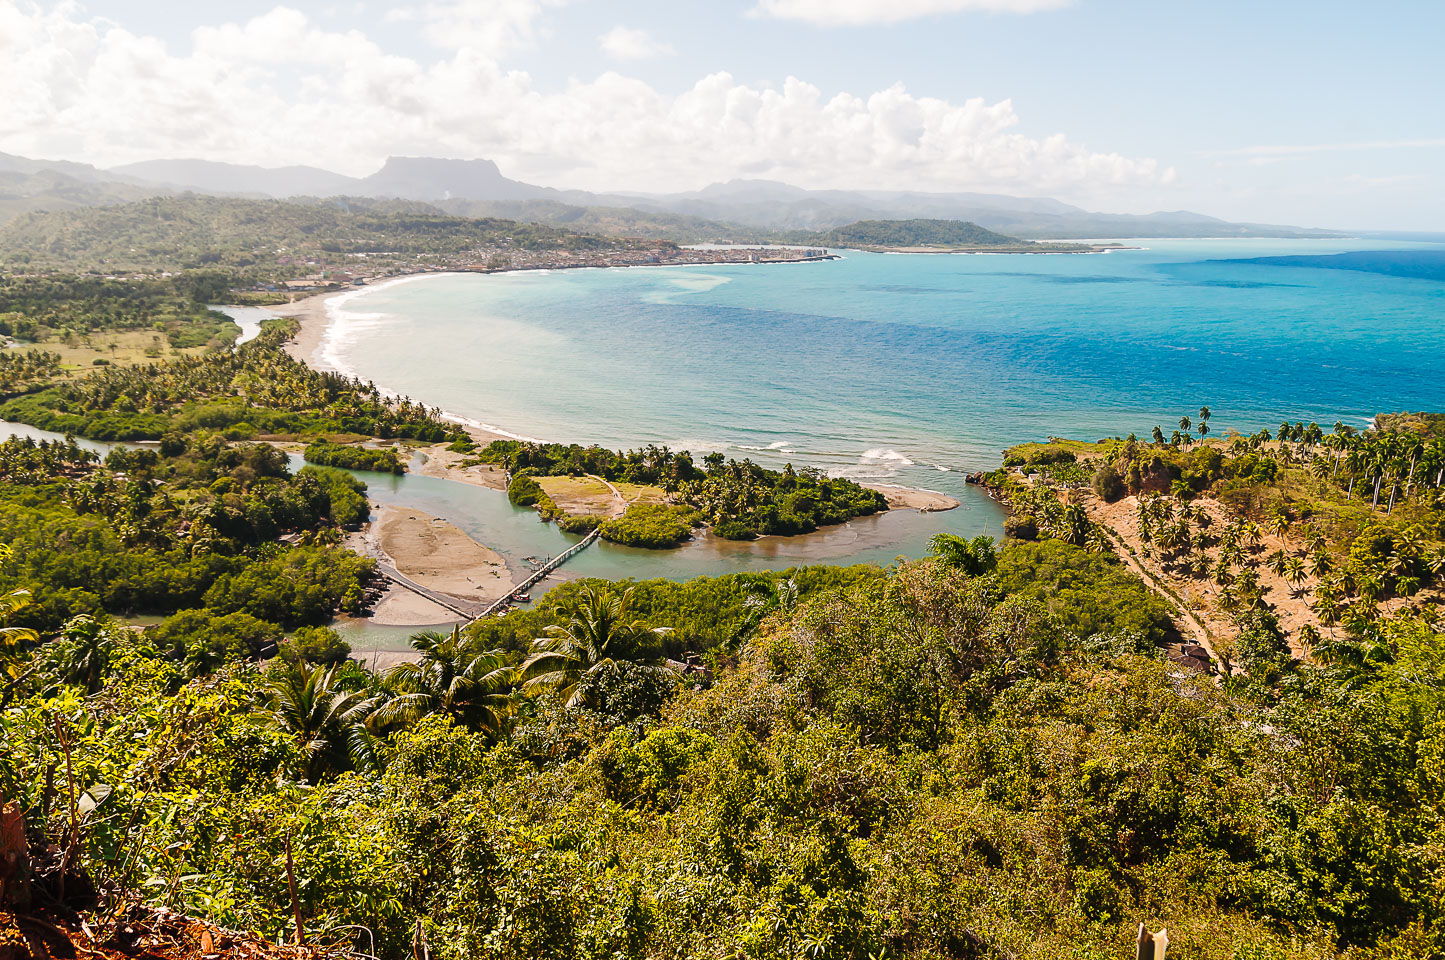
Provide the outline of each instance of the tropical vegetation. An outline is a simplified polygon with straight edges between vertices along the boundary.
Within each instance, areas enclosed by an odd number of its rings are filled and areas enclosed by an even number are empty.
[[[536,506],[547,520],[563,514],[532,478],[539,476],[598,476],[607,480],[659,486],[673,504],[689,508],[696,513],[632,507],[622,522],[603,525],[603,536],[614,530],[619,542],[650,546],[671,545],[685,538],[682,524],[708,523],[715,535],[732,540],[750,540],[763,535],[795,535],[888,509],[885,495],[845,478],[832,478],[815,468],[768,470],[745,458],[741,463],[714,452],[704,456],[700,468],[690,454],[652,445],[623,453],[594,446],[541,444],[519,441],[495,441],[477,455],[480,460],[504,465],[513,477],[508,494],[517,505]],[[677,537],[637,531],[669,523]]]

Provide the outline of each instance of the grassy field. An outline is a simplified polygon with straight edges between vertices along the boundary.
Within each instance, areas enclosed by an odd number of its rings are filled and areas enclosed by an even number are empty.
[[[629,503],[667,503],[666,493],[662,488],[654,485],[643,485],[624,482],[618,482],[613,484]]]
[[[591,515],[610,515],[621,512],[621,506],[605,483],[587,477],[552,476],[534,478],[559,509],[569,514],[578,516]]]
[[[74,375],[83,375],[104,364],[95,364],[96,359],[118,366],[131,366],[205,352],[210,347],[202,346],[179,349],[172,347],[164,334],[153,330],[100,331],[85,337],[76,336],[66,340],[54,340],[41,343],[15,346],[16,351],[41,350],[59,354],[66,371]]]
[[[1104,451],[1100,443],[1055,438],[1046,443],[1032,442],[1019,444],[1008,448],[1004,453],[1006,464],[1046,462],[1052,455],[1064,452],[1072,453],[1078,460],[1102,455]]]

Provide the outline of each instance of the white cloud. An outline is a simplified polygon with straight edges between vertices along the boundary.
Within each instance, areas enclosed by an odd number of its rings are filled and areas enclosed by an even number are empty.
[[[427,39],[438,47],[463,50],[491,57],[498,57],[518,49],[534,46],[540,34],[539,24],[544,8],[563,5],[568,0],[449,0],[449,2],[432,2],[425,5],[422,14]]]
[[[671,45],[657,40],[647,31],[618,25],[599,37],[599,44],[604,53],[615,59],[625,61],[635,61],[673,55],[675,51]]]
[[[679,94],[666,93],[612,71],[556,91],[539,89],[528,74],[503,67],[499,52],[538,40],[544,0],[503,0],[424,7],[421,16],[431,30],[447,23],[474,33],[429,62],[393,54],[362,32],[325,30],[294,9],[279,7],[250,20],[195,29],[188,49],[176,50],[64,4],[45,10],[0,3],[0,150],[30,156],[80,159],[106,166],[156,157],[193,157],[270,165],[304,163],[364,176],[393,154],[494,158],[507,175],[551,185],[595,189],[684,190],[736,176],[769,177],[812,187],[946,189],[1097,195],[1115,188],[1168,184],[1174,175],[1154,161],[1094,150],[1062,134],[1028,137],[1011,102],[951,101],[913,95],[900,84],[871,94],[826,93],[801,79],[790,78],[778,88],[743,83],[726,73],[709,74]],[[487,26],[472,17],[484,6],[501,16]]]
[[[934,15],[973,12],[1025,14],[1062,8],[1071,4],[1074,0],[757,0],[757,5],[750,10],[750,15],[800,21],[822,26],[850,26],[896,23]]]

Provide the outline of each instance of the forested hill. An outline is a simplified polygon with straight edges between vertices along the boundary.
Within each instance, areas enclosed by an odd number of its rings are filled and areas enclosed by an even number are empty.
[[[1024,241],[988,230],[972,222],[965,221],[930,219],[911,219],[907,220],[864,220],[817,234],[817,240],[821,245],[847,247],[852,246],[904,247],[926,246],[957,247],[967,246],[972,247],[988,246],[1015,247],[1021,245]]]
[[[140,271],[172,271],[202,267],[242,269],[317,259],[336,261],[389,254],[405,257],[453,257],[481,247],[507,246],[518,250],[597,249],[617,245],[617,241],[570,232],[556,227],[491,218],[475,219],[445,215],[429,205],[404,201],[338,200],[302,202],[187,196],[152,198],[128,204],[24,215],[0,228],[0,269]]]
[[[878,251],[933,252],[1058,253],[1081,253],[1101,251],[1109,246],[1024,240],[991,231],[971,221],[936,219],[908,219],[904,220],[863,220],[828,231],[790,234],[786,239],[790,242],[829,247],[842,247]]]

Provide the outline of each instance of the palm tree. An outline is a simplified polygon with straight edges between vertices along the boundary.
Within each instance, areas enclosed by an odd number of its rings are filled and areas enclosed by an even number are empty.
[[[381,704],[371,717],[370,724],[380,730],[392,725],[413,723],[422,716],[444,712],[468,727],[500,735],[515,708],[510,695],[521,677],[505,652],[498,649],[475,654],[468,650],[457,625],[450,635],[426,630],[411,637],[409,644],[422,655],[420,662],[399,663],[385,674],[385,685],[396,694]]]
[[[1267,567],[1277,576],[1284,577],[1288,566],[1286,553],[1282,550],[1276,550],[1267,557],[1265,562]]]
[[[1071,503],[1064,510],[1059,523],[1060,538],[1076,546],[1085,546],[1088,541],[1091,524],[1083,507],[1076,503]]]
[[[343,770],[350,762],[362,767],[375,765],[374,741],[364,724],[377,704],[376,699],[346,690],[338,683],[335,666],[310,668],[297,663],[271,678],[261,692],[267,711],[278,728],[294,737],[306,758],[303,778],[314,783],[326,772]]]
[[[109,670],[113,642],[99,622],[86,614],[70,619],[64,626],[60,637],[56,642],[56,651],[60,656],[60,680],[65,683],[84,687],[87,693],[94,693],[100,689]]]
[[[754,633],[765,619],[775,613],[788,615],[796,608],[800,593],[796,581],[791,578],[782,578],[749,583],[749,596],[744,600],[745,614],[743,620],[735,634],[736,639],[746,637]]]
[[[1445,547],[1441,547],[1425,562],[1430,572],[1434,577],[1439,578],[1445,574]]]
[[[993,570],[997,562],[994,540],[986,535],[967,538],[940,532],[931,539],[930,546],[933,556],[944,565],[956,568],[971,576],[983,575]]]
[[[672,672],[655,645],[671,628],[652,627],[630,617],[635,588],[629,588],[619,596],[589,585],[572,609],[567,624],[546,627],[546,636],[532,640],[531,654],[522,667],[523,688],[529,690],[554,690],[571,707],[581,706],[585,697],[584,682],[618,671],[625,664],[659,675]]]
[[[1262,535],[1260,527],[1255,521],[1245,521],[1241,529],[1244,540],[1251,546],[1256,546],[1262,541]]]
[[[1345,638],[1321,640],[1312,652],[1319,660],[1332,668],[1351,685],[1362,680],[1381,666],[1395,661],[1389,642],[1384,641],[1377,629],[1372,629],[1368,620],[1357,620],[1351,624],[1351,629],[1360,639]]]
[[[17,652],[26,644],[38,641],[38,634],[30,628],[10,626],[0,626],[0,659],[6,664],[8,673],[12,679],[20,675],[20,659]],[[0,595],[0,624],[5,624],[13,614],[31,602],[30,591],[21,589]],[[9,548],[4,548],[7,556]]]
[[[1297,591],[1299,586],[1305,578],[1304,562],[1297,556],[1289,556],[1286,561],[1286,566],[1285,577]]]
[[[1321,636],[1317,628],[1310,624],[1305,624],[1300,629],[1298,635],[1298,639],[1301,645],[1308,651],[1315,649],[1319,644],[1321,640]]]

